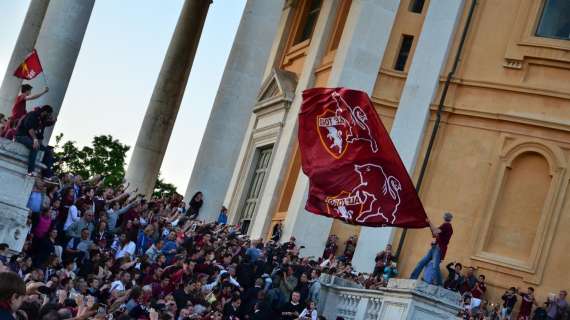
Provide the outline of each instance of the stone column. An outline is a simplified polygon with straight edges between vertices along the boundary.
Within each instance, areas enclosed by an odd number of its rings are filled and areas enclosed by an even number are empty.
[[[412,62],[404,87],[391,131],[391,137],[400,156],[410,175],[414,172],[416,163],[424,137],[424,132],[427,124],[431,104],[438,88],[440,75],[447,62],[448,51],[451,46],[457,23],[461,16],[464,0],[432,0],[429,6]],[[353,264],[359,272],[372,272],[374,257],[392,237],[391,229],[362,227],[353,260]]]
[[[15,97],[19,94],[19,90],[22,83],[22,79],[13,76],[14,70],[22,63],[24,59],[34,48],[50,0],[32,0],[29,6],[15,46],[8,64],[5,76],[0,87],[0,113],[4,113],[5,115],[9,115],[14,102]]]
[[[263,80],[264,64],[259,62],[267,61],[283,5],[281,1],[247,0],[242,16],[217,93],[186,192],[186,200],[190,200],[195,192],[202,191],[206,198],[199,217],[208,221],[216,219],[230,181],[232,176],[233,170],[256,98],[259,87]]]
[[[378,71],[390,36],[392,27],[399,4],[399,0],[353,0],[335,57],[327,86],[332,87],[344,86],[365,91],[371,94],[378,75]],[[308,212],[304,209],[308,192],[308,178],[301,172],[295,187],[288,211],[287,223],[292,223],[292,233],[307,247],[302,254],[318,256],[322,254],[332,223],[332,219],[320,217]],[[387,242],[389,238],[389,232],[383,240],[375,240],[372,244],[381,241]],[[284,234],[288,230],[286,226]]]
[[[295,93],[295,97],[290,107],[279,141],[274,149],[273,158],[269,175],[266,177],[265,186],[259,202],[256,216],[252,223],[250,234],[251,238],[259,238],[264,236],[271,221],[271,215],[275,209],[280,185],[284,183],[284,180],[296,143],[298,113],[302,102],[301,91],[314,86],[315,70],[325,53],[328,36],[334,26],[334,21],[339,4],[339,0],[324,0],[313,33],[305,61],[303,70],[299,76]],[[290,208],[284,224],[283,239],[288,239],[289,236],[294,235],[300,239],[299,243],[307,247],[310,251],[311,245],[309,238],[311,233],[315,233],[315,230],[322,230],[321,224],[325,224],[324,228],[326,230],[327,218],[312,215],[311,225],[297,225],[296,216],[292,216],[292,212]],[[296,202],[295,197],[290,202]]]
[[[49,5],[35,46],[40,57],[50,91],[39,99],[35,101],[34,105],[41,105],[48,104],[53,107],[55,116],[59,113],[82,43],[88,25],[95,0],[52,0]],[[45,141],[49,141],[52,131],[50,127],[45,133]],[[43,85],[43,80],[37,80],[38,85]]]
[[[130,182],[131,189],[138,187],[140,193],[149,196],[154,188],[180,105],[186,86],[201,34],[211,0],[186,0],[183,6],[160,72],[137,139],[126,175],[126,179]]]

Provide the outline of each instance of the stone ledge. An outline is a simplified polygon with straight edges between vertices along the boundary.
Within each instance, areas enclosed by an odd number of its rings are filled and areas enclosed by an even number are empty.
[[[19,160],[23,162],[27,162],[27,158],[29,152],[27,148],[21,144],[4,138],[0,138],[0,154],[4,157],[13,158]]]
[[[459,293],[446,289],[442,287],[431,285],[425,282],[420,280],[408,279],[398,279],[394,278],[390,279],[386,288],[388,290],[401,290],[412,291],[412,292],[423,296],[429,299],[436,299],[442,302],[449,304],[450,306],[459,307],[460,305],[461,297]]]
[[[21,162],[27,166],[28,157],[29,153],[28,149],[23,145],[17,142],[4,138],[0,138],[0,158],[5,159]],[[37,161],[37,168],[44,168],[43,164],[41,164],[41,161]],[[39,160],[43,156],[43,152],[39,152],[37,158]]]

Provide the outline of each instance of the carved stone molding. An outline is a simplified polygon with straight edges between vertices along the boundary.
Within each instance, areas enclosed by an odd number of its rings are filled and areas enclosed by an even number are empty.
[[[502,65],[506,68],[515,69],[522,69],[523,65],[523,61],[521,60],[505,58],[505,63]]]

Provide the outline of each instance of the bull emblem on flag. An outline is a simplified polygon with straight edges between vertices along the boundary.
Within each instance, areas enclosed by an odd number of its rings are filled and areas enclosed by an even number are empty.
[[[339,160],[343,156],[347,149],[348,145],[345,141],[345,134],[344,134],[347,122],[345,118],[341,116],[337,109],[337,112],[327,109],[322,114],[317,117],[317,126],[321,142],[331,156]]]
[[[387,175],[381,166],[373,164],[365,164],[363,165],[355,165],[354,170],[359,176],[360,183],[350,192],[344,191],[334,197],[327,197],[325,201],[328,213],[341,219],[347,221],[353,219],[357,222],[361,223],[365,223],[370,219],[375,219],[379,217],[387,224],[393,224],[397,218],[398,208],[401,202],[400,193],[402,190],[402,186],[399,180],[393,176]]]
[[[30,80],[34,78],[38,75],[43,72],[43,69],[40,62],[39,57],[35,48],[25,59],[18,67],[14,72],[14,76],[18,77],[18,78]]]
[[[371,151],[375,154],[378,150],[378,145],[376,141],[372,136],[371,130],[368,124],[368,118],[366,114],[360,106],[351,107],[338,93],[334,92],[330,95],[335,100],[336,108],[334,111],[327,109],[317,117],[317,128],[323,145],[334,158],[340,159],[346,151],[349,145],[359,141],[369,144]]]

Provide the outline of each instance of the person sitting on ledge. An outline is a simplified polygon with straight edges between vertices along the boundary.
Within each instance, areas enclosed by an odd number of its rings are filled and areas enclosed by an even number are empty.
[[[52,147],[41,145],[45,128],[54,124],[55,122],[52,117],[53,111],[52,107],[48,105],[45,105],[25,115],[17,129],[15,140],[27,147],[30,151],[28,162],[28,176],[35,176],[35,172],[36,158],[38,151],[44,151],[42,162],[47,168],[42,172],[44,178],[51,178],[53,174],[51,169],[54,161]]]

